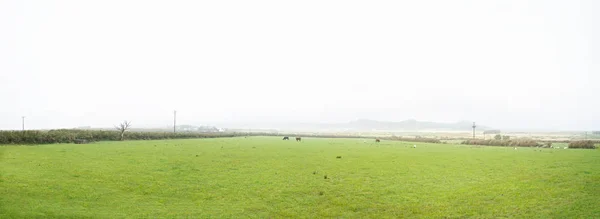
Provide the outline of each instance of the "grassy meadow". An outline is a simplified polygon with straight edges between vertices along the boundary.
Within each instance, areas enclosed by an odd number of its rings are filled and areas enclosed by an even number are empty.
[[[101,142],[80,145],[70,144],[56,144],[33,146],[0,146],[0,218],[318,218],[329,217],[354,218],[600,218],[600,150],[551,149],[495,147],[443,144],[415,143],[391,141],[383,141],[377,145],[372,139],[365,144],[362,139],[333,139],[303,138],[303,142],[283,141],[278,137],[237,137],[230,138],[109,142]]]

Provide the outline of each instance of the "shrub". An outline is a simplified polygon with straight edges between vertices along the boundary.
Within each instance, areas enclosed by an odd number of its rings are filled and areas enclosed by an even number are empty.
[[[569,148],[582,149],[595,149],[594,141],[588,140],[584,140],[582,141],[576,141],[570,142],[568,146]]]
[[[535,140],[529,139],[504,140],[488,139],[490,140],[476,139],[470,139],[462,142],[462,144],[473,145],[477,145],[498,146],[507,146],[528,147],[534,147],[541,146]]]

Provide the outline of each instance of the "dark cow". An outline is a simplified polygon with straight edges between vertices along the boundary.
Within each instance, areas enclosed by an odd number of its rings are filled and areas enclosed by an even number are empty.
[[[283,140],[289,140],[289,137],[285,136],[284,138],[283,136]]]
[[[296,137],[296,141],[301,141],[301,137]]]
[[[380,142],[380,139],[376,139],[376,142]]]

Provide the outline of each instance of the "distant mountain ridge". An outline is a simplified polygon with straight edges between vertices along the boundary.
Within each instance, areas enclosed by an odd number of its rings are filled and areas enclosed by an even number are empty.
[[[389,130],[440,130],[457,131],[461,131],[472,130],[473,123],[468,121],[462,121],[451,123],[446,123],[423,121],[418,121],[413,119],[396,122],[380,121],[364,119],[360,119],[348,123],[348,128],[355,129],[366,129]],[[489,129],[489,127],[475,124],[477,125],[477,129],[482,130]]]

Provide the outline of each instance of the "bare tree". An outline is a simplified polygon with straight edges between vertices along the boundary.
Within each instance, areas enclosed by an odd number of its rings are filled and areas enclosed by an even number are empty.
[[[130,128],[131,122],[126,120],[117,126],[116,124],[115,128],[119,131],[121,136],[120,140],[123,141],[124,139],[124,133]]]

